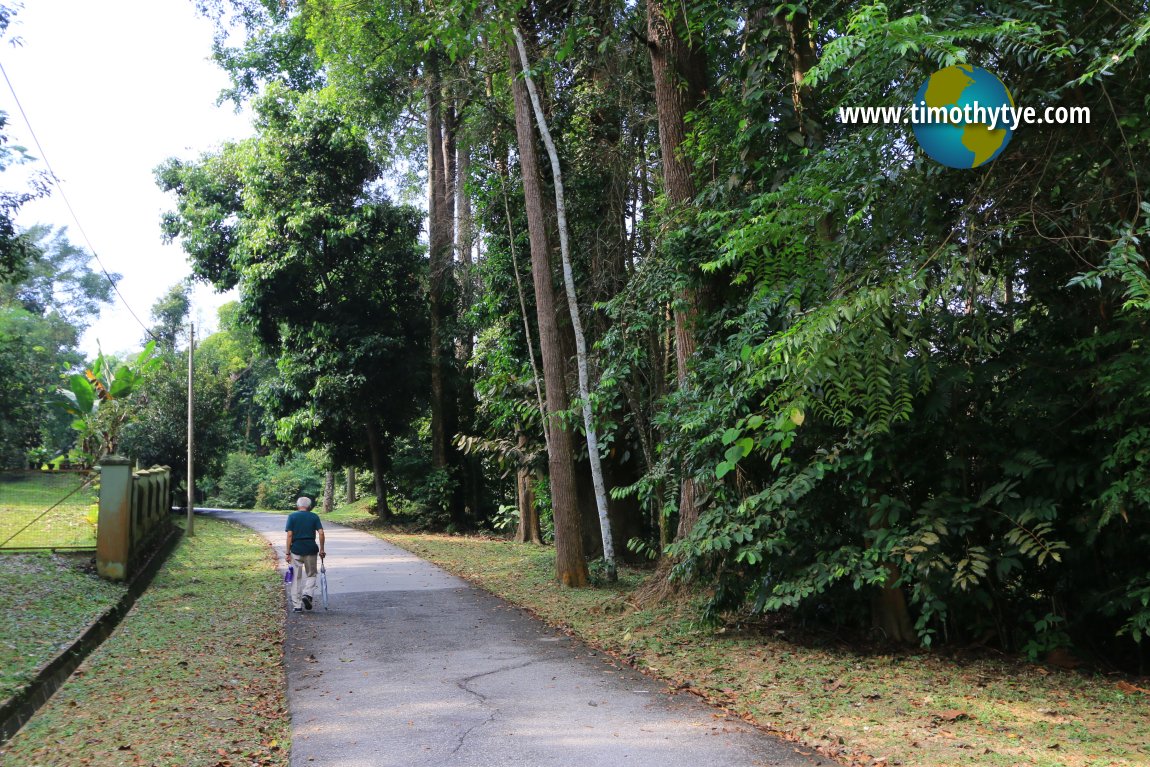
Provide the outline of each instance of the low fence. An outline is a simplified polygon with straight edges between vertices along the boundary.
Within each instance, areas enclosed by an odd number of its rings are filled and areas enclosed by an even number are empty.
[[[97,512],[96,473],[83,470],[61,470],[53,471],[30,470],[0,472],[0,551],[52,550],[92,550],[96,548]]]
[[[101,479],[97,544],[97,573],[110,580],[124,580],[172,533],[171,506],[171,481],[168,466],[133,472],[129,460],[116,456],[107,456],[100,465]]]

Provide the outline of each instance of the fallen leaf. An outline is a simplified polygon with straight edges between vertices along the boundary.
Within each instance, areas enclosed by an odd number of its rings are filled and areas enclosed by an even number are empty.
[[[934,716],[937,719],[948,722],[953,722],[970,718],[967,713],[956,709],[936,713]]]

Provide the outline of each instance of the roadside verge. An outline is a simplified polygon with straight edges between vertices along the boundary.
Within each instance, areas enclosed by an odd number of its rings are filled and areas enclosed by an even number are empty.
[[[236,524],[208,518],[197,518],[194,538],[184,537],[112,634],[75,671],[51,698],[0,751],[0,765],[51,767],[108,767],[137,764],[161,767],[286,767],[290,745],[283,659],[283,582],[276,576],[270,550],[261,538]]]
[[[182,533],[178,527],[173,526],[172,531],[137,572],[118,601],[84,629],[71,644],[61,650],[39,670],[29,683],[0,704],[0,746],[7,742],[50,698],[87,656],[109,636],[152,581],[156,573],[179,542]]]

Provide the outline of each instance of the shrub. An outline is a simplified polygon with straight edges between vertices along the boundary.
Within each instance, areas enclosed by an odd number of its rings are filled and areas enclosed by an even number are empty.
[[[297,456],[280,465],[270,465],[258,485],[255,501],[255,507],[261,509],[287,509],[294,508],[296,499],[302,495],[316,499],[322,494],[324,473],[312,453]]]
[[[265,469],[264,460],[257,456],[244,452],[231,452],[226,458],[224,471],[218,482],[218,492],[213,502],[217,505],[232,508],[256,508],[258,488]]]

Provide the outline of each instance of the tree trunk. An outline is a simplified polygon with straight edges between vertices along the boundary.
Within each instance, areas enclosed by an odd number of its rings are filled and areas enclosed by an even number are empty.
[[[816,148],[822,144],[822,132],[815,118],[814,111],[811,107],[811,94],[809,86],[804,83],[806,73],[816,64],[816,55],[810,36],[810,19],[806,13],[796,12],[788,16],[784,13],[776,17],[776,23],[784,29],[788,38],[788,48],[792,72],[792,101],[799,124],[799,130],[806,140],[807,146]]]
[[[455,102],[450,90],[450,86],[445,86],[440,78],[441,89],[440,114],[442,132],[441,136],[442,166],[445,209],[451,232],[451,241],[454,248],[458,243],[458,212],[456,207],[457,199],[457,139],[458,117],[455,107]]]
[[[587,586],[589,576],[582,545],[582,532],[576,493],[572,436],[562,422],[561,415],[569,406],[566,388],[566,364],[561,349],[560,332],[557,322],[551,263],[551,244],[548,238],[544,199],[528,94],[521,76],[517,50],[512,44],[508,52],[514,102],[516,132],[524,187],[538,325],[546,395],[549,441],[548,463],[555,531],[556,573],[559,582],[572,587]]]
[[[782,27],[787,34],[792,73],[792,101],[798,121],[798,127],[807,148],[812,152],[821,148],[824,140],[824,133],[818,121],[810,87],[804,83],[807,72],[818,62],[811,36],[811,26],[809,14],[796,12],[789,16],[782,14],[776,17],[776,24]],[[834,240],[833,219],[829,213],[821,216],[816,225],[819,238],[825,243]],[[828,263],[828,269],[833,267]]]
[[[444,355],[446,310],[445,297],[451,236],[450,225],[446,216],[446,192],[443,167],[440,84],[436,56],[432,53],[428,55],[426,88],[427,108],[428,174],[428,223],[430,276],[431,400],[432,463],[437,468],[447,467],[446,401],[446,380]]]
[[[323,512],[330,514],[334,508],[334,488],[335,484],[334,471],[328,470],[325,475],[325,481],[323,499]]]
[[[575,338],[579,388],[587,445],[603,547],[603,557],[606,567],[607,581],[614,582],[617,578],[616,564],[601,459],[591,406],[587,348],[578,304],[570,255],[562,172],[557,152],[532,78],[526,48],[519,30],[515,27],[514,33],[524,73],[524,77],[539,130],[547,150],[552,168],[560,242],[560,248],[565,290]]]
[[[439,70],[438,54],[433,50],[427,54],[426,69],[427,128],[429,185],[428,196],[429,288],[431,359],[430,383],[432,460],[434,468],[448,471],[457,482],[455,452],[451,441],[458,429],[457,405],[454,395],[454,354],[452,350],[450,323],[453,301],[453,229],[444,150],[442,86]],[[453,492],[449,501],[449,511],[453,523],[462,527],[465,520],[461,492]]]
[[[514,231],[512,229],[510,209],[506,191],[506,171],[500,175],[504,208],[508,227],[509,247],[525,335],[528,356],[531,368],[543,430],[544,442],[549,455],[550,453],[550,444],[547,412],[541,386],[540,376],[535,356],[531,330],[518,262]]]
[[[899,577],[898,568],[891,564],[887,564],[887,582],[873,593],[871,598],[872,616],[872,625],[883,633],[887,640],[894,643],[907,644],[917,642],[917,636],[912,623],[904,594],[901,587],[895,586]]]
[[[698,42],[688,43],[683,38],[686,22],[680,6],[675,6],[673,18],[668,19],[663,3],[657,0],[647,3],[648,21],[648,42],[654,80],[664,180],[668,200],[675,206],[691,203],[697,191],[691,165],[679,153],[687,132],[685,117],[702,103],[706,86],[707,68],[705,52]]]
[[[346,471],[346,483],[345,488],[346,502],[349,504],[353,503],[358,499],[356,487],[356,469],[353,467],[348,467]]]
[[[672,211],[690,204],[697,193],[691,166],[681,155],[680,150],[687,133],[686,116],[702,102],[706,86],[706,60],[704,50],[698,41],[686,42],[686,21],[681,6],[676,5],[670,18],[661,0],[647,0],[648,43],[654,81],[666,199]],[[677,384],[682,388],[689,385],[689,361],[695,351],[694,324],[700,307],[697,292],[688,286],[677,297],[674,321]],[[695,482],[686,476],[681,484],[678,537],[682,538],[693,528],[698,518]]]
[[[455,248],[460,267],[460,279],[462,287],[462,301],[465,309],[469,309],[474,301],[474,261],[473,257],[474,243],[473,219],[470,202],[466,187],[467,178],[470,172],[470,149],[466,142],[458,142],[457,177],[455,185],[455,205],[457,220],[455,235]],[[461,339],[464,361],[469,360],[473,350],[473,339],[471,333],[464,333]]]
[[[391,514],[387,499],[386,489],[384,481],[387,465],[386,459],[378,430],[375,425],[369,424],[366,429],[371,457],[376,500],[376,515],[385,521],[390,520]]]
[[[473,264],[474,239],[471,208],[466,183],[470,169],[470,151],[467,142],[455,136],[456,150],[455,177],[453,185],[456,219],[454,248],[458,262],[461,288],[461,316],[466,316],[474,303]],[[474,431],[478,402],[475,392],[473,369],[468,365],[474,353],[473,333],[466,322],[462,322],[456,347],[458,374],[459,408],[459,430],[468,434]],[[481,461],[477,455],[461,455],[459,457],[463,471],[463,502],[468,523],[477,519],[480,512],[484,481]]]
[[[534,504],[534,494],[532,486],[533,476],[531,469],[522,465],[517,471],[517,503],[519,519],[515,540],[522,543],[531,543],[542,544],[542,539],[539,516]],[[526,434],[521,432],[518,439],[520,450],[524,450],[528,442]]]

